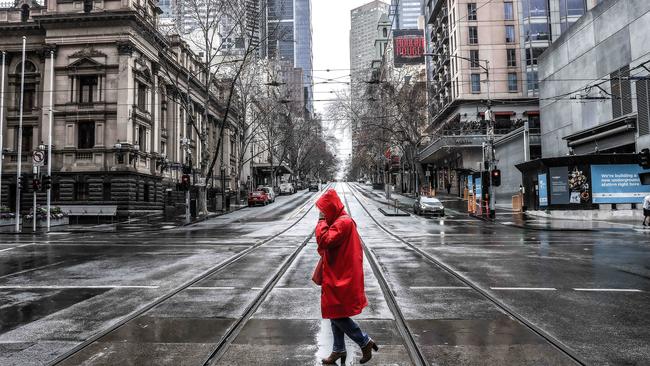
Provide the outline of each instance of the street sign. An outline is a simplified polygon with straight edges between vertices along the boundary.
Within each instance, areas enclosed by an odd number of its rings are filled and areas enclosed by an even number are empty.
[[[42,151],[38,150],[33,152],[33,157],[32,155],[33,161],[33,165],[39,167],[44,166],[45,158],[45,153]]]

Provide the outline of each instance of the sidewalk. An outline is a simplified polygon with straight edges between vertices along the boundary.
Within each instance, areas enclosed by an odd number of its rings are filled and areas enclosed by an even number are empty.
[[[632,231],[646,231],[650,233],[650,227],[646,229],[640,223],[637,225],[629,223],[614,222],[601,220],[589,220],[557,219],[546,217],[533,215],[514,211],[510,205],[506,204],[496,204],[496,210],[497,214],[495,219],[488,219],[480,216],[470,215],[467,212],[467,203],[457,196],[438,193],[435,197],[442,201],[446,206],[460,214],[466,214],[470,217],[485,221],[507,226],[533,230],[564,231],[623,231],[627,232]],[[356,186],[368,193],[375,200],[387,205],[393,206],[396,199],[399,203],[399,208],[410,212],[415,199],[401,194],[391,192],[391,201],[389,204],[385,198],[384,191],[374,190],[369,187],[361,185]]]

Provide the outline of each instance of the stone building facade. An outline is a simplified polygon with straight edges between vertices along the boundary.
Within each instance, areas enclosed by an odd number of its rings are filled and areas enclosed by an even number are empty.
[[[2,174],[2,204],[13,207],[16,200],[17,149],[22,149],[22,170],[30,182],[33,177],[31,153],[48,141],[49,113],[53,109],[53,173],[52,200],[55,205],[117,205],[119,215],[130,215],[138,212],[157,211],[182,199],[184,194],[179,184],[184,166],[191,171],[195,183],[199,183],[206,164],[214,157],[207,152],[214,150],[225,111],[227,89],[215,84],[207,99],[199,59],[179,37],[163,37],[157,27],[160,10],[154,0],[48,1],[43,5],[23,0],[11,7],[0,9],[0,51],[6,51],[4,144],[5,150]],[[236,112],[232,112],[225,128],[213,179],[206,186],[221,190],[235,185],[234,169],[236,152],[231,150],[237,137]],[[23,36],[26,40],[25,78],[22,146],[18,146],[19,102]],[[23,208],[31,203],[32,185],[21,191]],[[54,84],[50,84],[50,71],[53,62]],[[38,192],[39,201],[45,202],[45,192]],[[48,102],[53,92],[53,106]]]

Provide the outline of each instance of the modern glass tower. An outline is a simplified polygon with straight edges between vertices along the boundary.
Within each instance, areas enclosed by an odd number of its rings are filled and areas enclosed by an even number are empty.
[[[288,62],[294,67],[302,69],[303,73],[305,102],[308,110],[313,113],[313,64],[312,41],[311,12],[311,0],[268,0],[267,7],[267,19],[266,24],[268,37],[266,42],[267,50],[264,54],[269,58]]]
[[[418,29],[418,19],[422,13],[422,0],[391,0],[391,19],[393,22],[393,29]]]

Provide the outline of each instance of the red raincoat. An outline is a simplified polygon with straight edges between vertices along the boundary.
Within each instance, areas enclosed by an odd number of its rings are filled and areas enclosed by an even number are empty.
[[[326,218],[319,221],[316,228],[316,238],[318,246],[318,252],[323,261],[323,272],[321,290],[321,305],[322,317],[326,319],[332,319],[350,317],[361,313],[363,308],[368,304],[364,289],[363,256],[362,247],[355,223],[347,214],[342,203],[335,190],[330,189],[315,203]]]

